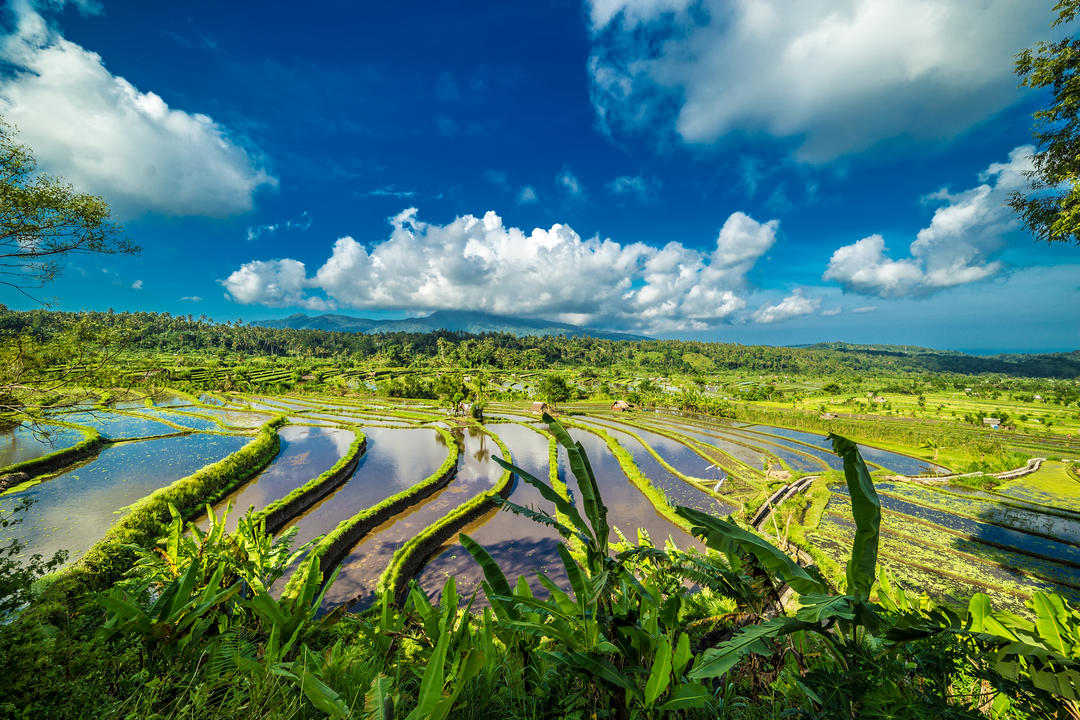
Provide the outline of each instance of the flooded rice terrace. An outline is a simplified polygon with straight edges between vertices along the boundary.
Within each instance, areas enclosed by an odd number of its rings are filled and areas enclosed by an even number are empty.
[[[482,431],[474,427],[454,427],[451,431],[460,448],[457,473],[447,486],[374,529],[356,544],[341,563],[338,579],[330,588],[325,598],[325,606],[330,607],[345,603],[358,610],[369,606],[373,600],[376,586],[391,557],[398,548],[422,530],[468,500],[493,487],[503,471],[491,458],[492,451],[499,452],[497,445]],[[418,476],[414,482],[424,479]]]
[[[340,574],[325,596],[324,610],[344,604],[357,611],[368,607],[391,558],[408,541],[470,500],[494,487],[504,472],[491,458],[502,453],[495,437],[508,447],[514,463],[549,484],[551,439],[542,421],[519,404],[488,408],[486,425],[450,416],[438,404],[406,401],[203,394],[196,400],[160,395],[153,404],[126,398],[109,409],[82,407],[52,413],[52,418],[99,431],[106,442],[95,456],[13,487],[0,496],[0,509],[8,510],[27,497],[34,502],[22,523],[0,532],[0,542],[18,537],[32,554],[68,549],[74,562],[139,499],[239,450],[274,416],[288,421],[277,430],[281,448],[271,462],[213,505],[218,515],[230,504],[229,530],[249,507],[261,510],[323,474],[347,454],[359,428],[368,440],[353,469],[284,523],[296,531],[295,545],[323,537],[390,498],[408,496],[383,515],[389,519],[364,533],[362,525],[326,563],[337,565]],[[1034,589],[1053,589],[1080,600],[1080,512],[1042,506],[1022,479],[1002,487],[1002,492],[894,481],[891,476],[941,474],[949,469],[919,458],[861,445],[862,454],[875,474],[883,509],[881,560],[901,583],[944,599],[960,599],[977,589],[990,593],[1004,608],[1019,609]],[[824,436],[795,430],[671,413],[615,413],[602,410],[568,414],[568,430],[589,455],[616,542],[620,533],[636,543],[639,529],[661,548],[669,539],[681,549],[703,547],[663,513],[631,480],[639,472],[673,505],[684,505],[722,518],[761,504],[761,496],[777,488],[777,470],[792,480],[843,468]],[[562,588],[567,586],[555,529],[493,506],[427,554],[414,579],[431,597],[438,597],[447,577],[453,577],[464,600],[480,586],[483,572],[458,541],[458,532],[466,533],[487,549],[511,582],[524,575],[536,595],[547,595],[536,575],[541,571]],[[22,425],[0,433],[0,469],[78,444],[87,434],[78,429],[51,425],[48,436]],[[834,484],[820,524],[806,530],[810,540],[842,567],[854,532],[844,483]],[[417,484],[441,474],[450,449],[436,425],[450,433],[459,450],[456,470],[440,489],[414,497]],[[508,496],[513,503],[554,512],[534,487],[516,478]],[[574,501],[581,497],[562,448],[558,448],[555,484]],[[605,434],[628,454],[631,464],[625,468],[600,433]]]
[[[261,509],[329,469],[344,455],[356,435],[351,431],[339,428],[310,427],[297,425],[284,427],[279,430],[280,448],[276,458],[262,471],[237,490],[225,497],[214,506],[215,515],[220,516],[230,504],[232,509],[227,520],[228,531],[234,531],[239,520],[250,508]]]
[[[239,450],[250,438],[240,436],[195,435],[119,443],[104,447],[96,458],[74,466],[18,492],[8,492],[0,496],[0,511],[8,512],[14,504],[28,497],[35,503],[21,524],[0,531],[0,545],[13,537],[25,543],[25,553],[49,556],[61,548],[70,552],[69,561],[77,559],[92,545],[103,537],[110,526],[124,514],[126,508],[152,492],[194,472],[207,464],[216,462]]]
[[[33,426],[23,424],[7,429],[0,429],[0,468],[38,458],[62,449],[74,446],[84,438],[84,433],[77,429],[54,425],[41,424]]]
[[[561,539],[555,529],[505,510],[493,510],[461,530],[485,548],[497,562],[503,572],[512,583],[520,576],[526,577],[535,594],[542,596],[547,592],[536,579],[536,571],[542,571],[558,584],[566,585],[566,578],[556,549]],[[437,550],[417,578],[420,585],[431,597],[439,597],[447,576],[454,576],[458,593],[468,598],[479,586],[484,576],[479,566],[456,539]],[[539,479],[549,482],[549,439],[533,428],[507,423],[487,424],[487,429],[497,434],[510,450],[514,464]],[[516,504],[544,510],[553,514],[555,510],[532,485],[516,478],[509,500]]]

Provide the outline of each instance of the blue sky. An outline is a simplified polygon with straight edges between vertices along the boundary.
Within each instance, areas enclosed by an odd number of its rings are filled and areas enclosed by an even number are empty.
[[[42,168],[108,199],[143,253],[138,257],[75,258],[47,292],[64,309],[152,310],[250,321],[304,310],[389,318],[455,308],[534,316],[670,337],[776,344],[843,341],[915,344],[972,351],[1077,349],[1080,342],[1080,248],[1037,244],[1019,228],[1002,201],[1023,184],[1030,151],[1030,116],[1047,98],[1018,88],[1011,56],[1049,34],[1050,1],[806,0],[794,8],[782,0],[595,0],[591,2],[322,4],[17,2],[4,6],[0,111],[36,151]],[[30,302],[10,293],[0,301],[24,309]]]

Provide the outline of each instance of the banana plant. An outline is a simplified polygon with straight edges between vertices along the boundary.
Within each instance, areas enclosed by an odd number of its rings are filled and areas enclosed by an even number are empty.
[[[224,607],[241,590],[238,584],[222,587],[221,580],[225,573],[225,563],[218,564],[209,581],[198,588],[201,567],[194,563],[164,588],[147,608],[137,600],[138,594],[132,595],[117,586],[101,601],[108,614],[108,618],[102,630],[103,637],[109,638],[119,634],[136,634],[142,639],[150,667],[155,669],[161,660],[176,657],[185,658],[203,653],[202,642],[209,631],[216,628]]]
[[[420,587],[413,584],[408,594],[403,612],[398,614],[389,598],[384,600],[377,625],[373,627],[367,622],[370,637],[388,650],[387,635],[405,635],[409,624],[418,632],[410,637],[424,648],[425,658],[409,665],[420,681],[416,704],[404,720],[442,720],[448,716],[468,682],[480,674],[486,661],[496,656],[491,613],[486,611],[480,633],[474,630],[470,621],[471,598],[464,609],[459,608],[459,599],[454,578],[450,576],[445,582],[439,604],[434,606]],[[393,678],[380,674],[374,678],[365,698],[366,717],[380,720],[396,718],[401,695]]]
[[[245,583],[241,595],[250,595],[253,583],[268,587],[281,577],[288,567],[305,554],[315,541],[311,541],[294,550],[291,546],[297,530],[292,528],[276,538],[266,533],[264,517],[248,514],[239,519],[237,530],[231,534],[227,532],[227,518],[233,507],[229,502],[220,516],[207,504],[207,526],[204,530],[194,523],[185,524],[182,516],[173,505],[169,505],[171,519],[156,547],[150,550],[134,545],[127,546],[137,555],[133,573],[151,585],[161,587],[171,582],[191,564],[200,565],[204,581],[219,561],[226,564],[225,583],[239,576]]]
[[[909,700],[921,709],[934,708],[948,716],[954,712],[942,696],[929,697],[919,683],[904,684],[904,668],[911,666],[908,646],[915,641],[945,634],[971,642],[968,658],[977,664],[991,658],[982,675],[1001,690],[996,707],[1007,706],[1010,696],[1023,699],[1027,708],[1064,702],[1075,718],[1080,684],[1080,614],[1058,595],[1036,592],[1030,604],[1036,621],[992,610],[987,595],[975,594],[965,612],[937,605],[924,596],[914,600],[893,585],[877,563],[881,516],[880,504],[868,470],[854,442],[831,434],[834,451],[844,459],[844,469],[856,530],[846,570],[846,594],[833,593],[815,568],[804,568],[766,540],[734,524],[682,506],[675,511],[693,524],[693,531],[712,549],[726,553],[738,550],[753,557],[798,594],[798,608],[793,615],[783,615],[746,628],[728,640],[700,654],[688,675],[698,681],[723,677],[750,655],[770,656],[780,638],[794,634],[814,636],[832,661],[816,668],[795,682],[823,717],[849,716],[854,712],[891,717]],[[877,602],[870,600],[877,579]]]
[[[658,582],[642,573],[650,557],[646,549],[636,548],[613,554],[609,541],[607,511],[583,446],[574,440],[556,420],[545,414],[544,419],[556,440],[566,449],[570,467],[577,481],[584,518],[576,506],[539,479],[498,457],[495,461],[537,489],[555,508],[555,514],[501,500],[502,507],[555,528],[566,541],[557,547],[572,592],[566,592],[542,572],[537,578],[550,595],[545,601],[534,597],[523,577],[514,589],[490,554],[466,534],[459,535],[462,543],[484,572],[483,587],[502,630],[509,633],[526,656],[535,651],[555,667],[566,670],[620,698],[619,712],[654,713],[703,707],[712,700],[708,688],[685,677],[691,657],[689,636],[679,627],[680,593],[665,595]],[[667,570],[657,563],[657,575]]]
[[[249,598],[240,598],[239,604],[252,612],[268,636],[264,651],[264,658],[270,664],[282,661],[291,654],[294,648],[298,647],[305,633],[311,630],[326,593],[335,580],[340,569],[336,569],[324,585],[319,567],[320,558],[312,555],[305,562],[309,567],[303,568],[305,581],[297,590],[295,596],[275,598],[257,578],[249,578],[253,592]]]
[[[423,631],[433,648],[421,676],[417,706],[406,716],[406,720],[442,720],[449,715],[466,684],[480,673],[483,668],[486,654],[493,653],[494,648],[489,639],[474,634],[469,619],[471,599],[464,609],[459,609],[459,599],[453,577],[448,577],[445,583],[439,605],[434,607],[423,592],[415,586],[410,590],[410,604],[420,617]]]
[[[290,552],[291,533],[276,540],[265,532],[265,521],[242,518],[235,533],[225,532],[226,512],[219,517],[208,507],[209,526],[205,531],[192,524],[185,533],[182,517],[171,505],[172,520],[155,551],[135,548],[140,557],[133,571],[135,582],[117,586],[102,601],[108,616],[102,632],[106,638],[121,634],[137,634],[142,638],[151,671],[163,670],[162,660],[187,661],[214,653],[216,644],[231,631],[249,632],[262,639],[258,660],[238,656],[236,663],[240,670],[256,676],[274,675],[295,683],[314,706],[334,718],[349,718],[349,709],[340,696],[324,681],[325,671],[334,663],[334,650],[326,657],[311,652],[303,643],[304,636],[313,629],[323,596],[336,577],[336,570],[324,587],[317,557],[309,556],[303,569],[307,580],[290,596],[277,599],[269,591],[269,586],[308,546]],[[149,606],[141,600],[149,594]]]

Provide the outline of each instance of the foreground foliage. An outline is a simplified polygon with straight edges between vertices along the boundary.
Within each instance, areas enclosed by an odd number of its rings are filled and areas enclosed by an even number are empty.
[[[975,595],[966,609],[945,608],[896,588],[876,566],[880,505],[857,447],[842,437],[832,438],[843,459],[856,531],[843,591],[739,524],[681,507],[678,511],[710,552],[655,547],[644,534],[636,544],[614,539],[587,455],[558,423],[548,418],[550,430],[565,449],[577,486],[577,503],[516,467],[504,464],[551,503],[551,511],[502,501],[507,509],[555,528],[566,541],[558,548],[569,588],[540,575],[549,597],[535,597],[523,577],[513,584],[482,547],[463,534],[462,543],[484,570],[483,597],[460,598],[451,577],[436,604],[414,585],[400,608],[388,594],[366,615],[318,614],[325,588],[316,554],[290,547],[291,533],[273,540],[257,516],[244,517],[234,534],[211,511],[206,531],[187,526],[175,507],[156,547],[128,546],[136,562],[127,576],[107,591],[59,601],[39,598],[0,631],[0,673],[7,691],[0,695],[0,715],[15,717],[331,717],[338,718],[713,717],[1077,718],[1077,679],[1080,675],[1080,614],[1056,595],[1035,594],[1030,620],[994,611],[985,596]],[[272,588],[290,565],[300,561],[302,581],[283,599]]]

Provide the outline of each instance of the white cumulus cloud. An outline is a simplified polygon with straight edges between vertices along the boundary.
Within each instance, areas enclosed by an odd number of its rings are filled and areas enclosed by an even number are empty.
[[[152,211],[170,215],[200,215],[220,217],[251,210],[257,188],[278,183],[223,127],[206,115],[172,108],[154,92],[142,92],[123,78],[110,73],[100,56],[66,39],[24,0],[14,2],[15,31],[0,40],[0,59],[10,67],[0,79],[0,114],[20,129],[19,139],[33,148],[42,169],[58,175],[83,190],[104,195],[121,215]]]
[[[600,326],[649,331],[704,329],[729,320],[745,307],[746,274],[777,239],[778,221],[759,222],[738,211],[726,220],[711,251],[694,250],[674,241],[659,247],[642,243],[624,245],[609,239],[583,238],[569,226],[558,224],[529,231],[507,226],[493,210],[480,217],[465,214],[444,225],[423,222],[412,207],[392,218],[390,237],[367,247],[349,236],[335,241],[330,258],[310,276],[303,262],[292,259],[247,262],[222,281],[228,297],[239,303],[281,307],[431,310],[464,308],[502,314],[571,319]]]
[[[799,0],[588,0],[594,45],[589,62],[592,98],[603,130],[647,130],[670,127],[687,143],[710,143],[733,131],[764,133],[794,141],[801,160],[820,162],[867,149],[886,139],[904,137],[918,140],[951,138],[1019,98],[1012,66],[1015,52],[1046,36],[1051,0]]]
[[[297,306],[315,310],[329,309],[331,305],[321,298],[307,295],[307,291],[314,285],[307,277],[304,263],[291,259],[280,259],[267,261],[254,261],[246,263],[228,277],[223,283],[227,290],[227,297],[241,304],[257,304],[269,306]]]
[[[953,286],[979,281],[996,275],[1002,268],[1001,262],[991,258],[1003,246],[1003,236],[1016,225],[1015,215],[1004,203],[1012,193],[1026,186],[1028,181],[1024,173],[1031,168],[1032,146],[1021,146],[1012,150],[1006,162],[992,164],[979,175],[980,185],[955,194],[943,189],[923,198],[928,202],[943,203],[936,210],[928,226],[920,230],[909,248],[910,257],[895,259],[888,256],[884,238],[877,233],[834,251],[823,278],[838,282],[845,290],[884,297],[922,296]]]
[[[760,307],[753,315],[753,319],[759,323],[768,324],[780,322],[796,317],[814,313],[820,307],[821,299],[807,297],[797,290],[791,295],[783,299],[778,304]]]

